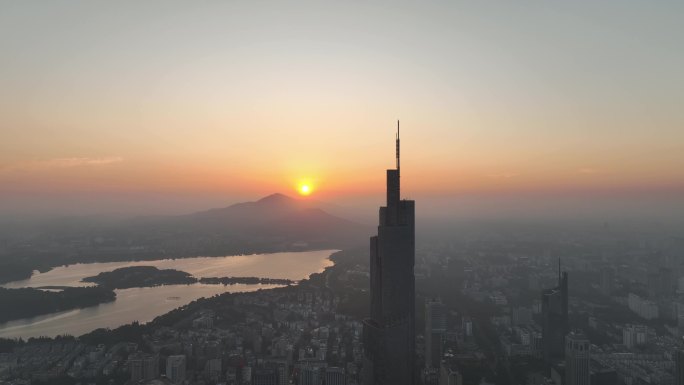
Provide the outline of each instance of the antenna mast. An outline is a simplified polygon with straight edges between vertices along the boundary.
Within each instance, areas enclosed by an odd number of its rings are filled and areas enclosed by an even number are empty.
[[[400,168],[400,142],[399,133],[400,135],[399,126],[399,120],[397,120],[397,125],[396,144],[396,167],[398,172]]]

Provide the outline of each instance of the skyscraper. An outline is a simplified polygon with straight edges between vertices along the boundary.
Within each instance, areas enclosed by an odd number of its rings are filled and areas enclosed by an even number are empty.
[[[175,384],[181,383],[185,380],[186,372],[186,359],[185,355],[172,355],[167,358],[166,367],[166,375],[169,380]]]
[[[565,339],[565,358],[566,362],[565,369],[566,385],[590,385],[590,345],[588,339],[581,333],[572,332],[567,335]]]
[[[446,310],[440,299],[427,299],[425,309],[426,314],[425,323],[426,328],[425,333],[425,368],[439,368],[441,363],[444,334],[446,331]]]
[[[674,385],[684,385],[684,350],[678,349],[675,352],[675,358]]]
[[[263,367],[261,368],[256,368],[253,373],[252,382],[253,385],[279,385],[277,369],[272,367],[269,368]]]
[[[346,377],[344,369],[339,367],[330,367],[326,368],[325,375],[325,385],[346,385]]]
[[[307,366],[300,369],[299,376],[298,385],[322,385],[322,372],[326,369],[319,367]]]
[[[130,380],[136,382],[142,380],[149,380],[156,379],[159,375],[159,356],[141,353],[134,353],[129,356],[128,360],[129,370],[131,376]]]
[[[613,289],[614,271],[612,268],[604,267],[601,271],[601,290],[604,295],[609,296],[612,292]]]
[[[370,283],[371,301],[370,318],[364,321],[364,384],[369,385],[412,385],[415,380],[415,311],[414,307],[415,295],[414,263],[415,257],[415,202],[411,200],[400,200],[400,159],[399,122],[397,122],[396,151],[396,169],[387,170],[387,205],[380,208],[378,234],[370,238]]]
[[[548,363],[556,361],[562,361],[564,358],[565,337],[569,331],[568,318],[568,276],[567,271],[561,274],[559,261],[559,282],[557,287],[546,290],[542,293],[542,347],[544,360]]]

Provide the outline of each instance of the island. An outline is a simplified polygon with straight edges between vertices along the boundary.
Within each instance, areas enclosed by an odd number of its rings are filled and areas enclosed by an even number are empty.
[[[289,279],[250,277],[203,277],[198,279],[186,272],[173,269],[159,269],[153,266],[133,266],[120,268],[109,272],[102,272],[95,276],[83,278],[82,281],[95,283],[100,286],[112,289],[122,289],[138,287],[148,287],[164,285],[191,284],[195,283],[228,285],[241,284],[252,285],[257,284],[280,285],[291,285],[297,282]]]
[[[117,296],[113,290],[102,287],[69,287],[59,291],[47,291],[34,288],[26,288],[14,289],[0,288],[0,323],[18,319],[26,318],[58,312],[97,305],[103,303],[114,301]]]
[[[115,289],[124,289],[138,287],[150,287],[163,285],[192,284],[198,282],[197,278],[192,277],[189,273],[172,269],[159,269],[153,266],[130,266],[116,269],[112,271],[99,273],[95,276],[83,278],[82,281],[96,283],[100,286]]]

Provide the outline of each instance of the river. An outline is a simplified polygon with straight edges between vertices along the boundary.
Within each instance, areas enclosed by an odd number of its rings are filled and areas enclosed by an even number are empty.
[[[0,323],[0,337],[9,338],[20,337],[25,338],[41,336],[53,337],[59,335],[68,334],[77,336],[102,327],[116,327],[136,321],[148,322],[158,316],[202,297],[208,297],[226,292],[243,292],[278,287],[278,285],[207,285],[198,283],[190,285],[169,285],[145,288],[116,289],[116,301],[91,307]],[[30,279],[7,283],[2,287],[11,288],[53,286],[87,286],[92,284],[79,281],[83,278],[119,268],[131,266],[154,266],[161,269],[174,269],[187,272],[198,278],[205,277],[223,277],[227,276],[244,277],[250,276],[299,280],[306,278],[311,274],[323,271],[327,267],[333,264],[328,257],[337,250],[322,250],[318,251],[293,252],[215,257],[201,257],[144,261],[78,264],[57,267],[45,273],[36,272]]]

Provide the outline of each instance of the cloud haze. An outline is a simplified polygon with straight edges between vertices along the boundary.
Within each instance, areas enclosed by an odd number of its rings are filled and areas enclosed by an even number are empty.
[[[60,169],[85,166],[96,166],[105,165],[122,162],[124,158],[120,157],[102,157],[98,158],[80,157],[70,157],[66,158],[56,158],[45,160],[40,160],[21,162],[0,166],[0,172],[35,171],[41,171],[55,169]]]

